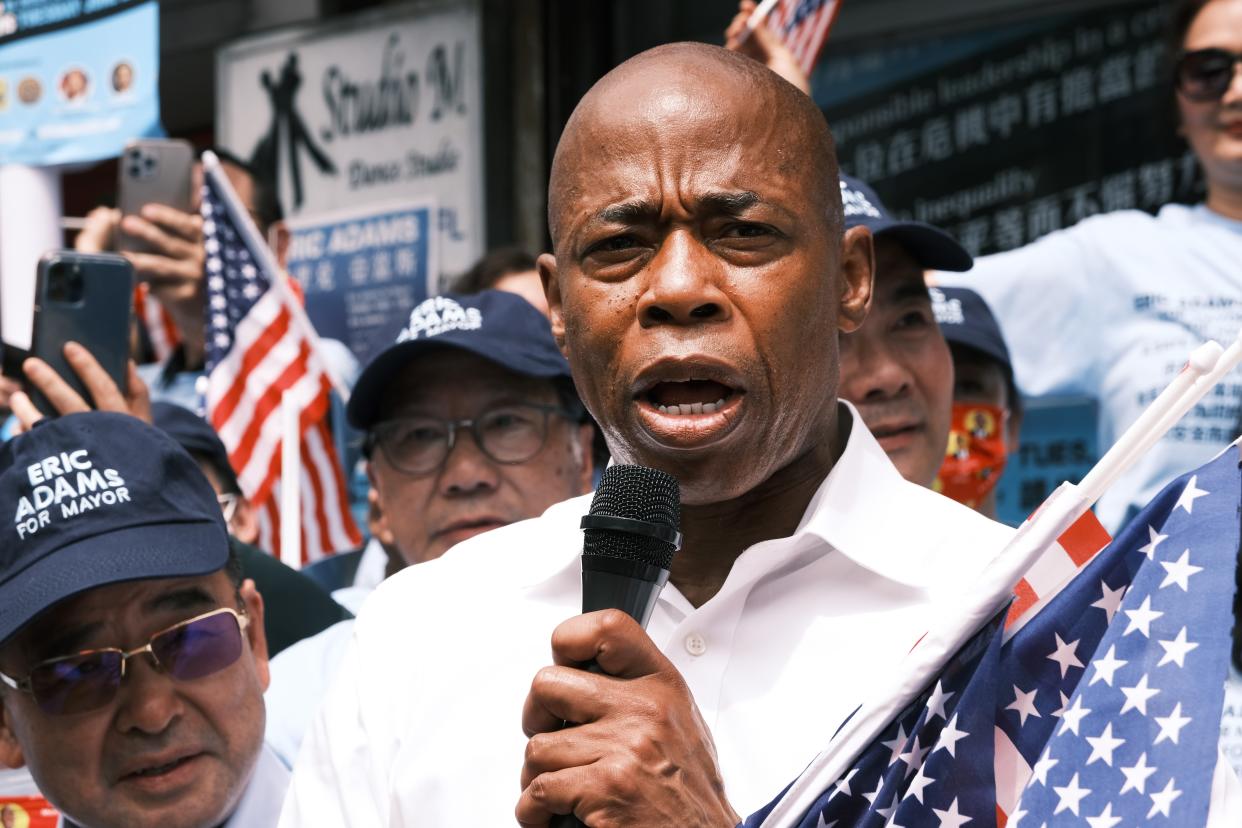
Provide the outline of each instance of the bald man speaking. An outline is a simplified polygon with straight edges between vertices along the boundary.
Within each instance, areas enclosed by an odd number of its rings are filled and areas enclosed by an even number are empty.
[[[557,340],[616,461],[662,468],[681,481],[683,545],[646,631],[618,611],[580,615],[580,521],[590,496],[554,505],[543,516],[477,536],[436,561],[403,571],[380,586],[359,617],[350,654],[296,765],[281,826],[465,826],[546,825],[554,815],[573,813],[589,826],[731,826],[769,800],[805,766],[868,693],[880,672],[909,650],[937,612],[1006,541],[1009,530],[902,478],[851,407],[837,400],[839,333],[855,330],[866,314],[872,283],[872,245],[865,227],[844,232],[834,149],[827,125],[808,97],[750,59],[702,44],[672,44],[641,54],[609,73],[580,101],[559,142],[550,179],[549,218],[555,253],[539,260]],[[579,669],[594,658],[605,674]]]

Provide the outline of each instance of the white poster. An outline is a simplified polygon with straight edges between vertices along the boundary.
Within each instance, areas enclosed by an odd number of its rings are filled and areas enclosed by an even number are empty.
[[[263,176],[276,181],[286,216],[306,218],[341,209],[430,197],[439,207],[436,219],[441,280],[465,271],[483,251],[482,96],[479,13],[474,0],[426,0],[412,4],[241,40],[222,49],[217,56],[217,119],[219,144],[250,163]]]

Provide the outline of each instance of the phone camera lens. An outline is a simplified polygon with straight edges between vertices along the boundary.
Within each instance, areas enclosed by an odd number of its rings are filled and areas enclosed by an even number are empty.
[[[79,266],[59,262],[51,266],[48,272],[48,299],[53,302],[64,304],[76,304],[82,301],[84,293],[84,286],[83,277]]]

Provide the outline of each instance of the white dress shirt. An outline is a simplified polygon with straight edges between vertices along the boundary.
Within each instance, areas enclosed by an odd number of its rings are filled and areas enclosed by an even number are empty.
[[[906,654],[940,610],[1008,540],[1011,530],[930,491],[904,481],[851,407],[843,406],[853,422],[843,456],[818,489],[793,536],[753,544],[737,559],[720,592],[696,610],[671,583],[663,590],[647,631],[685,678],[712,733],[731,805],[743,816],[766,804],[797,776],[868,693],[879,672]],[[579,518],[589,509],[589,495],[551,507],[542,517],[498,529],[460,544],[441,559],[404,570],[381,584],[362,610],[341,670],[301,748],[280,826],[497,826],[513,824],[525,743],[519,718],[534,673],[551,662],[550,635],[558,623],[581,611]]]

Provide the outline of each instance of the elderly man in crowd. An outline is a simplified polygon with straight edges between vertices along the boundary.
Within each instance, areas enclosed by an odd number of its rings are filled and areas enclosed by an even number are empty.
[[[841,337],[841,397],[854,404],[866,425],[905,479],[923,486],[932,486],[943,461],[948,442],[954,390],[954,366],[949,347],[937,323],[929,292],[923,280],[926,268],[963,271],[971,268],[972,258],[951,236],[928,224],[894,219],[868,184],[843,174],[840,183],[846,227],[866,227],[872,232],[875,254],[875,281],[869,313],[859,329]]]
[[[272,825],[289,776],[274,755],[263,748],[264,707],[262,693],[268,678],[262,600],[230,554],[225,524],[213,490],[193,460],[167,436],[126,414],[86,412],[54,419],[11,441],[0,452],[0,506],[15,517],[3,531],[0,561],[0,760],[10,767],[28,766],[41,792],[64,816],[65,825],[86,828],[265,828]]]
[[[671,44],[639,55],[609,73],[580,102],[560,139],[550,175],[549,222],[555,253],[540,258],[555,336],[569,359],[577,386],[618,461],[660,468],[681,482],[683,545],[645,631],[619,611],[581,615],[579,518],[589,509],[587,497],[556,505],[540,517],[476,537],[439,560],[402,571],[380,586],[359,617],[345,661],[301,752],[280,825],[503,825],[546,825],[553,814],[574,814],[588,825],[733,826],[795,777],[876,681],[871,665],[893,662],[911,648],[935,612],[1009,538],[1009,530],[902,478],[849,404],[837,402],[839,334],[858,330],[870,299],[873,261],[870,233],[862,226],[844,232],[835,151],[824,118],[807,96],[750,59],[701,44]],[[593,659],[601,673],[579,669]]]
[[[591,452],[593,429],[574,389],[567,364],[553,340],[546,318],[522,297],[495,289],[472,295],[448,294],[425,301],[414,309],[394,344],[374,358],[361,374],[347,409],[352,426],[364,431],[369,477],[375,493],[375,535],[408,566],[436,559],[458,543],[492,529],[540,515],[552,504],[590,491],[593,472]],[[330,680],[337,673],[353,624],[346,621],[290,648],[273,662],[268,741],[290,763]]]

